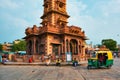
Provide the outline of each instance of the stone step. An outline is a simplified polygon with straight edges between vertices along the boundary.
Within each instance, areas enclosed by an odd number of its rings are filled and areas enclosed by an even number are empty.
[[[6,65],[26,65],[31,66],[29,65],[36,66],[45,66],[46,65],[45,62],[31,62],[33,63],[25,62],[7,62],[3,64]],[[69,62],[63,62],[62,61],[61,66],[72,66],[72,62],[67,63]],[[87,62],[81,62],[77,64],[79,65],[77,66],[83,65],[87,65]],[[55,66],[57,64],[55,62],[51,62],[49,66]]]
[[[16,62],[23,62],[23,59],[19,58],[15,59],[18,61]]]

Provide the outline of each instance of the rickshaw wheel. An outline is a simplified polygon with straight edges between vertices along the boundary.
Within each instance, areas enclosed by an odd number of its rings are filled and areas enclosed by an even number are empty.
[[[91,67],[89,64],[87,67],[88,70],[92,68]]]
[[[107,68],[109,69],[113,66],[111,65],[107,66]]]

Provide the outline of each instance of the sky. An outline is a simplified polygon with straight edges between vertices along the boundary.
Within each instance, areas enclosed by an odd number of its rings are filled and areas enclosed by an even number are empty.
[[[90,39],[86,41],[89,45],[91,43],[94,44],[101,44],[101,40],[106,39],[112,39],[116,41],[117,41],[118,44],[120,44],[120,0],[67,0],[67,11],[70,16],[70,17],[68,20],[68,25],[74,25],[82,28],[83,31],[84,29],[86,36]],[[25,30],[27,27],[31,27],[34,25],[40,26],[41,20],[40,18],[43,14],[43,0],[0,0],[0,43],[9,42],[13,42],[14,40],[21,39],[26,36],[25,34]]]

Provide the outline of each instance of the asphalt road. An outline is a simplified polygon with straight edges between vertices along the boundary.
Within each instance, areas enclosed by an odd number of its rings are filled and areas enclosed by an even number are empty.
[[[114,58],[114,64],[111,69],[93,69],[89,70],[85,67],[87,67],[87,65],[83,65],[75,67],[69,66],[63,66],[59,67],[53,66],[14,66],[6,65],[8,66],[0,65],[0,80],[120,80],[120,59],[116,58],[115,60]]]

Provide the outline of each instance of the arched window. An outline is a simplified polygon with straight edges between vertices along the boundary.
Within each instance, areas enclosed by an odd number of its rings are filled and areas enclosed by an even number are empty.
[[[77,40],[73,39],[71,39],[70,42],[70,51],[73,53],[71,54],[78,55],[78,44]]]

